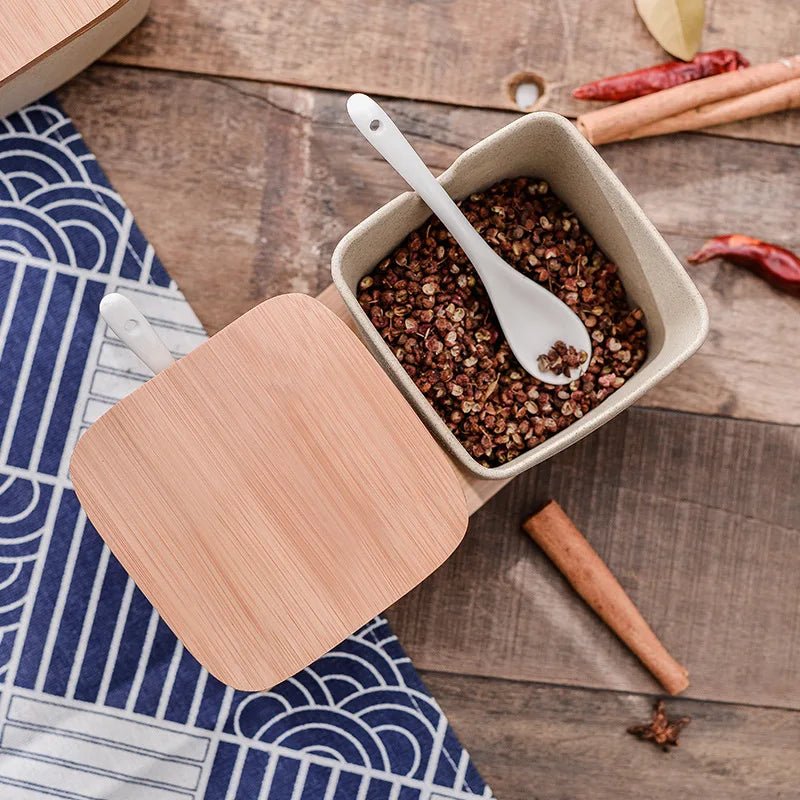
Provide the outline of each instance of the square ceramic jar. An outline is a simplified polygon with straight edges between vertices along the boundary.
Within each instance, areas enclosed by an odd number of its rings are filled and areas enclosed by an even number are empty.
[[[535,112],[518,119],[467,150],[438,179],[456,201],[506,178],[527,176],[545,179],[560,198],[571,208],[608,257],[616,263],[631,304],[643,308],[648,332],[648,357],[634,376],[599,405],[569,427],[503,465],[491,468],[480,465],[463,447],[405,371],[356,300],[358,282],[431,215],[429,210],[414,192],[405,193],[386,204],[349,232],[338,244],[332,258],[332,277],[370,350],[449,453],[471,473],[485,479],[505,479],[518,474],[567,448],[613,418],[672,372],[702,345],[708,330],[708,315],[704,302],[678,259],[610,168],[567,119],[553,113]]]

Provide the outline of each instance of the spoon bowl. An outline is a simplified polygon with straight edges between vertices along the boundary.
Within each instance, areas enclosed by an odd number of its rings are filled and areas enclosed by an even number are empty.
[[[588,331],[578,316],[552,293],[516,270],[499,256],[473,227],[452,199],[437,181],[385,111],[371,98],[363,94],[354,94],[348,99],[347,110],[355,126],[380,154],[417,193],[442,222],[462,248],[482,281],[512,352],[525,370],[544,383],[558,386],[570,383],[585,372],[590,363],[591,343]],[[549,351],[558,340],[588,355],[580,366],[561,374],[539,368],[538,358]]]

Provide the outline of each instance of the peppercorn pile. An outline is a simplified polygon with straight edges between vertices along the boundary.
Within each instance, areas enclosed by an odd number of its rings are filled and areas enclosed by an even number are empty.
[[[588,358],[588,352],[578,351],[575,347],[566,345],[562,340],[555,342],[547,353],[539,355],[537,359],[537,366],[544,372],[551,371],[556,375],[565,375],[572,378],[572,371],[579,368]]]
[[[463,200],[459,205],[472,224],[506,262],[547,288],[576,311],[591,333],[593,348],[588,372],[565,387],[548,386],[525,372],[511,353],[481,283],[460,247],[434,216],[412,234],[359,283],[358,300],[403,367],[468,452],[487,468],[504,464],[573,423],[624,384],[645,360],[647,335],[641,309],[630,309],[617,271],[578,220],[542,180],[522,177],[506,180]]]

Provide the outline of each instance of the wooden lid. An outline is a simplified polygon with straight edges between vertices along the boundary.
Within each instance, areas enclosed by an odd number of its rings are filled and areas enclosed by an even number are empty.
[[[0,40],[4,44],[0,50],[0,84],[73,39],[77,35],[98,22],[117,7],[123,5],[126,0],[49,0],[45,3],[34,0],[4,0],[0,14]]]
[[[95,422],[78,443],[71,464],[72,481],[86,513],[119,560],[193,655],[218,679],[245,691],[269,688],[308,665],[416,585],[444,561],[462,539],[468,519],[464,497],[451,464],[394,385],[347,326],[320,303],[300,294],[268,299],[130,395]]]

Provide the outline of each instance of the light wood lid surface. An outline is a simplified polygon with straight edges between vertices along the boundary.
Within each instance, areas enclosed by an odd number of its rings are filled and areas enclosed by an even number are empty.
[[[37,0],[2,0],[0,7],[0,40],[3,46],[0,50],[0,84],[17,73],[67,42],[126,2],[128,0],[48,0],[44,2]]]
[[[458,545],[468,524],[465,499],[452,466],[405,400],[350,330],[319,302],[301,295],[288,295],[265,301],[130,395],[99,419],[80,440],[70,465],[73,482],[87,515],[132,577],[195,657],[219,679],[242,690],[269,688],[312,662],[431,573]]]

